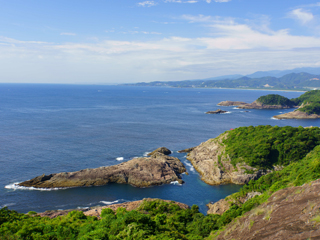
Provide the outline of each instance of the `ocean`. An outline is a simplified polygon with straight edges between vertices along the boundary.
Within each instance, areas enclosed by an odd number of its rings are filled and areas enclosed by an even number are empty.
[[[82,208],[143,199],[147,197],[178,201],[190,205],[197,204],[201,212],[206,213],[206,203],[217,201],[239,190],[241,186],[232,184],[211,186],[202,182],[198,174],[186,159],[186,154],[177,151],[195,146],[232,128],[251,125],[306,126],[320,126],[320,120],[275,120],[272,116],[292,110],[252,110],[246,111],[232,107],[217,107],[218,102],[226,100],[252,102],[260,96],[275,93],[291,98],[300,96],[302,92],[217,89],[195,89],[93,85],[8,84],[0,84],[0,206],[25,213],[29,211],[41,212],[48,210]],[[143,156],[157,148],[164,146],[173,151],[172,156],[178,157],[187,167],[189,175],[183,175],[184,185],[171,184],[146,188],[140,188],[119,184],[110,184],[105,186],[48,190],[38,190],[27,188],[17,188],[14,184],[40,175],[114,165],[133,158]],[[206,111],[215,110],[219,108],[229,113],[216,115],[205,114]]]

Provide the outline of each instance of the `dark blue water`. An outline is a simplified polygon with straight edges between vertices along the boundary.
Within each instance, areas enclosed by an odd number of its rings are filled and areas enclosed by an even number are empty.
[[[202,212],[206,211],[206,204],[211,201],[216,201],[238,190],[240,186],[234,185],[210,186],[200,181],[198,174],[187,164],[190,175],[183,175],[184,185],[167,185],[140,189],[127,185],[114,184],[98,187],[78,188],[50,191],[7,189],[5,186],[32,178],[38,175],[118,164],[117,158],[122,158],[126,161],[162,146],[174,151],[173,155],[179,158],[186,164],[185,154],[179,154],[175,151],[198,145],[207,139],[215,137],[229,129],[244,126],[265,124],[283,126],[319,126],[320,120],[273,120],[272,116],[290,110],[252,110],[248,112],[230,107],[219,107],[232,113],[217,115],[208,115],[203,112],[217,109],[217,103],[224,100],[235,100],[251,102],[263,95],[275,93],[291,98],[300,96],[301,92],[283,92],[213,89],[187,89],[109,86],[59,85],[24,85],[0,84],[0,205],[22,212],[35,211],[39,212],[51,209],[65,209],[103,205],[107,202],[139,200],[146,197],[154,197],[179,201],[189,205],[198,204]]]

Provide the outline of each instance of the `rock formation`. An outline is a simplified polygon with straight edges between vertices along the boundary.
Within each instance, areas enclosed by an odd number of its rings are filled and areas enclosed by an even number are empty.
[[[220,109],[218,109],[214,111],[209,111],[205,113],[207,114],[219,114],[228,112]]]
[[[74,172],[65,172],[39,176],[25,182],[19,183],[20,186],[40,188],[58,188],[71,187],[94,186],[104,185],[110,183],[124,183],[139,187],[146,187],[154,185],[168,184],[173,181],[183,182],[181,179],[180,174],[186,171],[185,167],[178,158],[167,156],[158,152],[149,157],[141,158],[136,158],[126,162],[117,165],[97,168],[93,169],[86,169]]]
[[[228,183],[240,184],[244,184],[248,183],[252,179],[258,179],[264,172],[258,170],[243,163],[239,163],[234,167],[231,163],[229,156],[225,152],[225,147],[222,142],[224,138],[228,137],[228,132],[227,132],[214,139],[210,139],[196,147],[188,154],[187,159],[191,162],[194,167],[199,173],[201,175],[201,179],[208,184],[213,185],[223,184]],[[245,173],[247,170],[255,172],[251,174]]]
[[[248,104],[248,103],[243,102],[239,101],[223,101],[219,103],[218,102],[218,106],[236,106]]]
[[[163,155],[168,155],[172,153],[171,150],[167,149],[169,148],[163,147],[161,147],[155,150],[150,153],[146,154],[149,156],[153,155],[154,154],[159,152],[160,153],[165,154]]]
[[[320,215],[319,211],[320,207],[320,200],[319,196],[320,190],[320,179],[317,180],[299,187],[292,187],[280,190],[274,193],[268,200],[268,201],[246,213],[243,217],[235,219],[234,221],[227,225],[225,229],[209,239],[219,239],[224,240],[239,239],[243,240],[256,239],[272,240],[277,239],[320,239]]]
[[[241,105],[240,105],[236,108],[243,109],[287,109],[292,108],[291,106],[283,105],[269,105],[263,104],[257,101],[253,101],[255,102],[249,104],[249,103]]]
[[[304,112],[297,110],[294,111],[274,116],[274,118],[279,119],[315,119],[320,118],[320,115],[316,114],[308,114]]]

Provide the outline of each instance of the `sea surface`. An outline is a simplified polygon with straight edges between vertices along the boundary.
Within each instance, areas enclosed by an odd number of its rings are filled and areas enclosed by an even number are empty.
[[[276,120],[271,117],[281,112],[285,113],[292,110],[249,110],[249,112],[231,107],[217,107],[218,102],[225,100],[233,100],[251,102],[263,95],[274,93],[291,98],[301,96],[301,92],[214,89],[193,89],[88,85],[0,84],[0,206],[26,213],[32,211],[41,212],[47,210],[81,208],[138,200],[148,197],[174,200],[190,205],[197,204],[203,214],[207,210],[205,204],[217,201],[237,191],[241,186],[231,184],[218,186],[210,186],[201,181],[198,174],[186,159],[186,154],[178,154],[178,150],[195,146],[232,128],[251,125],[306,126],[320,126],[320,120]],[[146,188],[137,188],[129,185],[111,184],[105,186],[51,190],[37,190],[25,188],[16,188],[13,184],[35,177],[39,175],[119,164],[130,159],[143,156],[162,145],[173,151],[172,155],[179,158],[187,167],[189,175],[183,175],[184,185],[171,184]],[[204,112],[218,109],[228,110],[228,114],[212,115]]]

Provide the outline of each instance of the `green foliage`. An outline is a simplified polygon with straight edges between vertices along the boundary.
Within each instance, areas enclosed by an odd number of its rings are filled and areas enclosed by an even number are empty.
[[[294,106],[294,102],[293,102],[287,98],[277,94],[270,94],[268,95],[259,97],[256,101],[261,103],[265,105],[278,105],[287,106],[291,107]]]
[[[310,115],[311,114],[320,114],[320,102],[312,102],[310,103],[309,103],[298,109],[300,111],[305,112]]]
[[[296,105],[300,105],[299,106],[304,103],[304,104],[314,102],[320,102],[320,90],[311,90],[313,91],[309,91],[301,95],[300,97],[292,99],[290,100],[293,101]]]
[[[303,127],[296,128],[287,126],[285,127],[279,127],[277,126],[273,127],[268,125],[266,126],[259,126],[255,127],[251,126],[247,127],[241,127],[228,132],[228,137],[223,141],[226,145],[226,152],[231,159],[231,163],[235,165],[240,162],[244,162],[250,166],[262,169],[271,169],[273,165],[287,165],[301,159],[316,146],[320,144],[320,129],[316,127],[312,128],[301,128]]]

